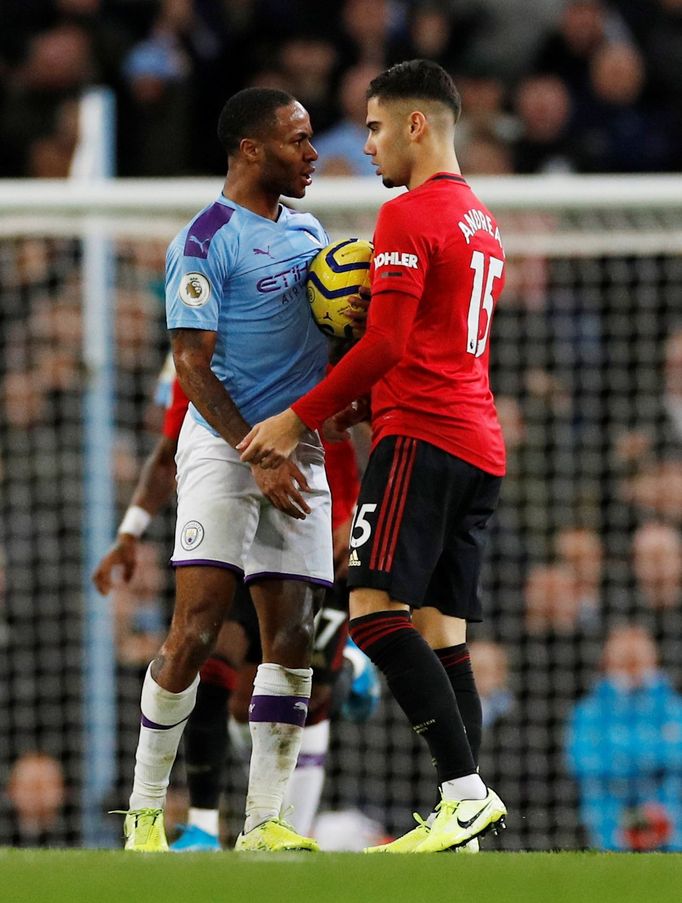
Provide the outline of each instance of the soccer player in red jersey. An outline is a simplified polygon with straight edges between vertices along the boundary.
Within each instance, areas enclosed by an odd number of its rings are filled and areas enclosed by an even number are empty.
[[[496,221],[461,176],[454,147],[455,125],[460,113],[460,98],[451,77],[433,61],[415,60],[396,65],[373,80],[368,89],[367,140],[365,147],[386,187],[405,186],[410,190],[382,206],[375,231],[371,302],[365,335],[324,380],[284,412],[255,426],[240,444],[244,460],[275,466],[292,452],[301,433],[338,412],[337,425],[352,420],[351,401],[370,391],[373,449],[362,486],[350,540],[349,568],[351,636],[382,671],[416,732],[426,739],[436,767],[441,800],[429,818],[396,842],[373,850],[391,852],[430,852],[476,846],[475,838],[504,824],[505,805],[478,775],[476,762],[481,734],[480,707],[466,645],[466,622],[482,620],[478,589],[485,527],[496,506],[505,465],[505,448],[487,376],[491,319],[504,282],[504,253]]]

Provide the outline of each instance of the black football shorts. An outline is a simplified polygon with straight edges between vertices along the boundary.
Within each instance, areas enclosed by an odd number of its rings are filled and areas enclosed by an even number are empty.
[[[483,620],[478,588],[484,548],[485,528],[498,503],[501,480],[427,442],[402,436],[383,438],[372,453],[363,479],[350,538],[348,588],[372,588],[386,591],[392,599],[406,603],[415,608],[433,606],[445,614],[474,622]]]

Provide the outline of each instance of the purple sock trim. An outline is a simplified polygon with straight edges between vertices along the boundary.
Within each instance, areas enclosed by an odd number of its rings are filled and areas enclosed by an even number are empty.
[[[309,698],[300,696],[275,696],[258,694],[252,696],[249,708],[249,722],[271,722],[295,725],[303,727],[306,721]]]
[[[159,724],[150,720],[141,712],[141,725],[154,730],[169,730],[183,723],[189,719],[189,715],[179,721],[176,724],[166,725]]]
[[[319,766],[324,766],[327,758],[326,753],[299,753],[296,768],[301,768]]]

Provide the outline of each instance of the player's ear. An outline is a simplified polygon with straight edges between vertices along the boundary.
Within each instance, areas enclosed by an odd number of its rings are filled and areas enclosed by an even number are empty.
[[[261,143],[250,138],[243,138],[240,142],[240,152],[249,162],[257,162],[260,158],[262,151]]]
[[[426,126],[426,117],[421,111],[412,111],[409,116],[409,136],[411,140],[419,139],[424,133]]]

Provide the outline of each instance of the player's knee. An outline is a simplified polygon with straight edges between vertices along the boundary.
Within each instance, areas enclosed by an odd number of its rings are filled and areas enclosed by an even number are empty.
[[[306,656],[311,651],[314,631],[313,620],[307,620],[279,625],[274,632],[271,643],[271,648],[276,660],[280,660],[292,654],[298,657]]]
[[[183,629],[181,636],[175,636],[172,632],[164,646],[163,651],[166,657],[172,660],[179,666],[199,670],[214,649],[217,637],[219,624],[215,628],[198,624],[187,626]]]

